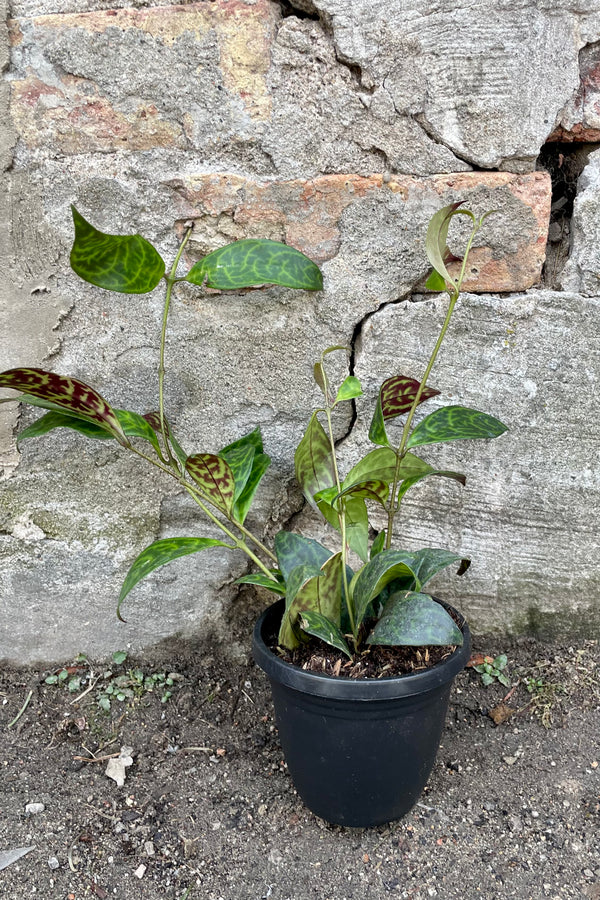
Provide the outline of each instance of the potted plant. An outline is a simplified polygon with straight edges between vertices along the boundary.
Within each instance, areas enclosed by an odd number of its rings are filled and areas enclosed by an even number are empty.
[[[337,460],[333,424],[336,407],[362,396],[359,379],[349,374],[335,390],[328,375],[328,354],[346,349],[337,346],[326,349],[314,367],[314,377],[323,397],[295,453],[295,473],[307,500],[338,534],[337,552],[306,536],[282,530],[271,549],[244,524],[254,496],[269,463],[258,427],[215,453],[185,453],[164,411],[165,343],[172,290],[179,281],[223,291],[270,283],[312,291],[323,288],[320,269],[300,252],[274,241],[244,240],[220,248],[194,264],[184,277],[176,274],[192,228],[187,230],[170,271],[155,248],[139,235],[117,236],[100,233],[73,208],[75,235],[70,265],[82,279],[107,290],[134,293],[153,291],[164,278],[166,286],[158,372],[158,408],[145,414],[113,408],[97,391],[79,380],[34,368],[19,368],[0,373],[0,387],[22,391],[18,399],[48,411],[19,435],[21,441],[65,426],[95,439],[112,439],[177,481],[222,534],[216,538],[180,537],[155,541],[136,558],[127,574],[116,606],[119,618],[126,595],[151,571],[177,558],[217,546],[244,551],[256,570],[238,580],[268,589],[281,598],[262,614],[253,633],[254,658],[270,679],[281,740],[293,781],[308,807],[330,822],[355,826],[374,825],[400,817],[414,805],[427,780],[437,752],[452,682],[468,659],[471,635],[463,617],[424,590],[433,575],[454,564],[461,575],[470,563],[459,554],[436,548],[409,551],[393,548],[394,523],[406,492],[428,477],[445,477],[464,484],[463,474],[434,468],[413,451],[432,443],[499,436],[507,428],[492,416],[456,405],[440,407],[416,422],[418,406],[440,393],[427,383],[460,293],[471,245],[483,222],[456,202],[435,214],[429,225],[425,248],[433,270],[426,286],[448,294],[447,315],[421,380],[394,374],[381,385],[368,435],[375,446],[343,476]],[[471,229],[462,261],[451,256],[446,245],[450,222],[458,214],[469,218]],[[381,509],[386,522],[371,541],[371,508]]]

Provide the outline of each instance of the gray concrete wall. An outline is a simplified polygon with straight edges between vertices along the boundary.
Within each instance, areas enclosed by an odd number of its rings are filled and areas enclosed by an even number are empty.
[[[259,423],[272,461],[253,522],[267,537],[292,518],[317,535],[322,528],[305,510],[293,478],[293,450],[318,399],[310,370],[323,347],[348,344],[366,396],[338,427],[347,464],[365,444],[365,427],[380,380],[399,371],[419,378],[441,321],[443,301],[423,295],[425,228],[433,211],[460,198],[478,212],[496,209],[475,249],[471,277],[433,378],[443,397],[496,414],[511,432],[490,444],[452,444],[429,455],[469,474],[466,489],[435,482],[409,496],[401,531],[408,548],[433,543],[474,558],[464,579],[440,578],[438,590],[457,602],[478,630],[599,633],[600,593],[596,542],[600,485],[598,447],[600,163],[589,142],[599,142],[600,0],[453,4],[446,0],[295,0],[297,15],[273,0],[233,0],[141,7],[82,0],[15,0],[0,35],[4,79],[0,88],[0,167],[3,184],[0,217],[0,368],[36,364],[92,383],[113,405],[143,411],[156,407],[155,375],[163,295],[122,296],[82,284],[68,269],[71,203],[105,232],[140,232],[171,260],[186,220],[196,223],[186,263],[233,239],[251,236],[286,240],[322,265],[326,288],[314,296],[276,288],[223,296],[181,288],[174,302],[167,355],[167,404],[185,449],[214,451]],[[165,636],[219,629],[238,592],[231,582],[247,569],[244,558],[227,553],[191,557],[156,572],[132,594],[125,626],[113,614],[122,579],[134,555],[159,536],[212,533],[173,486],[116,447],[60,432],[16,446],[16,432],[37,416],[29,407],[0,405],[0,594],[3,624],[0,657],[24,661],[148,646]],[[548,138],[589,155],[575,202],[568,259],[550,278],[542,275],[552,204],[550,176],[535,165]]]

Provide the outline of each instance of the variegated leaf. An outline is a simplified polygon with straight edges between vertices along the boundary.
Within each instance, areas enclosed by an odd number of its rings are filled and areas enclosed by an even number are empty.
[[[417,395],[421,383],[417,380],[401,375],[397,375],[386,380],[382,385],[380,391],[381,406],[383,418],[386,421],[409,411]],[[425,386],[419,399],[419,404],[441,393],[438,390]]]
[[[16,368],[0,373],[0,387],[17,390],[45,402],[51,403],[53,407],[87,420],[105,429],[124,446],[130,446],[115,412],[103,397],[88,385],[74,378],[63,376],[37,368]]]
[[[182,448],[175,437],[173,432],[167,419],[163,418],[165,430],[168,441],[173,449],[180,463],[184,466],[188,454]],[[144,414],[143,417],[157,435],[162,436],[160,414],[157,410]]]
[[[315,611],[304,610],[300,615],[302,629],[309,634],[320,639],[328,644],[341,651],[352,660],[352,656],[345,638],[339,626],[324,615]]]
[[[158,540],[145,549],[134,561],[127,574],[120,593],[117,608],[117,617],[123,621],[120,611],[122,603],[127,595],[137,583],[155,569],[179,557],[217,546],[227,547],[228,545],[217,539],[185,537],[178,537]]]
[[[219,509],[228,515],[232,512],[234,502],[235,482],[231,469],[226,461],[222,457],[212,454],[195,454],[186,459],[185,468],[201,490],[202,494],[207,498]]]
[[[275,284],[289,287],[314,291],[321,290],[323,286],[322,274],[316,264],[299,251],[282,243],[266,239],[244,239],[227,245],[212,252],[195,264],[186,276],[186,280],[194,284],[222,290],[234,290],[262,284]]]
[[[316,508],[314,494],[335,484],[335,471],[330,441],[315,412],[312,416],[307,429],[296,450],[294,459],[296,476],[298,482],[306,498],[312,506]]]
[[[367,639],[367,643],[391,646],[459,646],[464,642],[462,633],[452,618],[442,605],[426,594],[415,592],[398,592],[390,597],[379,621]]]
[[[419,423],[412,432],[407,444],[408,448],[426,444],[468,439],[490,439],[499,436],[507,431],[507,426],[488,414],[475,410],[453,405],[441,408],[430,414]]]
[[[34,422],[18,436],[19,442],[30,438],[41,436],[57,428],[64,427],[72,429],[88,437],[96,439],[113,439],[114,435],[91,421],[57,411],[51,411]],[[157,438],[153,430],[143,417],[133,411],[115,409],[114,412],[125,434],[129,437],[140,437],[150,442],[154,448],[158,456],[162,459]]]
[[[123,236],[111,235],[100,232],[93,226],[72,205],[72,211],[75,230],[75,240],[71,251],[70,262],[73,271],[86,281],[97,286],[113,291],[125,293],[145,293],[153,290],[160,281],[165,272],[165,264],[157,250],[147,241],[138,234]]]

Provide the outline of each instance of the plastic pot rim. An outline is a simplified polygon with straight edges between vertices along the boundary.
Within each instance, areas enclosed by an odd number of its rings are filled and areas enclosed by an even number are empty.
[[[270,650],[263,638],[263,629],[270,620],[281,619],[285,601],[280,599],[266,609],[258,619],[254,628],[252,645],[254,660],[270,679],[304,693],[339,700],[361,701],[388,700],[401,697],[410,697],[436,689],[452,681],[465,666],[470,656],[471,644],[470,630],[464,617],[449,605],[438,598],[434,598],[448,610],[453,611],[459,619],[458,624],[463,634],[463,644],[455,649],[451,656],[431,668],[415,673],[377,679],[369,678],[348,679],[307,671],[283,660]]]

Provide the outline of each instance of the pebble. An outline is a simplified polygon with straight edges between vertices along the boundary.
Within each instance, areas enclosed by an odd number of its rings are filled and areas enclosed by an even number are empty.
[[[145,873],[147,868],[144,864],[140,864],[136,870],[135,870],[134,874],[138,879],[142,879]]]
[[[144,844],[144,850],[146,854],[146,855],[150,857],[155,855],[155,849],[154,845],[152,841],[146,841]]]
[[[272,864],[278,866],[283,862],[284,857],[280,850],[274,848],[269,852],[268,857],[268,861]]]
[[[40,813],[45,810],[45,805],[40,802],[32,802],[25,805],[25,814],[32,816]]]
[[[50,857],[48,860],[48,865],[51,870],[55,870],[59,868],[59,862],[57,858],[55,857]]]

